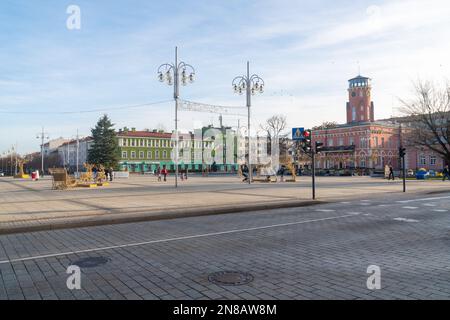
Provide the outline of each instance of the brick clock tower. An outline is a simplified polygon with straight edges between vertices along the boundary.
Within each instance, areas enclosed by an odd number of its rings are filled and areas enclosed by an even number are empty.
[[[347,102],[347,123],[370,122],[374,122],[374,105],[371,99],[371,78],[363,77],[359,75],[355,78],[349,80],[349,86],[348,90],[349,96],[349,102]]]

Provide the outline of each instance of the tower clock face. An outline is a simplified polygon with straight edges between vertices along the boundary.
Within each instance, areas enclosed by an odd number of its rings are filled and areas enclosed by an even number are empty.
[[[351,97],[355,97],[356,96],[356,92],[354,90],[351,95],[353,96]]]

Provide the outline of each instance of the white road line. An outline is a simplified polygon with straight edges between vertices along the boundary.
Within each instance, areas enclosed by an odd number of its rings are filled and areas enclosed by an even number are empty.
[[[444,209],[434,209],[431,211],[438,212],[448,212],[448,210]]]
[[[418,201],[426,201],[437,200],[446,199],[450,199],[450,196],[446,196],[442,197],[438,197],[428,198],[417,199],[407,200],[395,201],[398,203],[406,203]]]
[[[339,202],[342,204],[349,204],[352,202],[345,201],[343,202]]]
[[[65,252],[52,254],[33,256],[22,258],[8,260],[4,260],[0,261],[0,264],[4,264],[40,259],[77,254],[84,253],[95,252],[114,249],[134,247],[152,244],[168,242],[191,239],[213,236],[259,230],[302,224],[329,220],[333,220],[350,217],[353,217],[353,215],[348,214],[346,215],[338,216],[302,221],[280,224],[249,228],[241,229],[235,229],[226,231],[203,234],[187,236],[172,238],[133,243],[89,249]]]
[[[395,218],[392,220],[407,222],[419,222],[419,220],[411,219],[404,218],[398,217],[399,218]]]
[[[337,210],[331,209],[317,209],[314,211],[319,212],[334,212]]]
[[[348,212],[348,214],[355,215],[359,215],[362,213],[358,212]]]
[[[414,210],[419,208],[418,207],[406,206],[401,208],[406,209]]]
[[[361,200],[361,202],[370,202],[372,200]]]
[[[423,206],[434,207],[436,206],[436,204],[432,204],[426,203],[427,204],[423,204]]]

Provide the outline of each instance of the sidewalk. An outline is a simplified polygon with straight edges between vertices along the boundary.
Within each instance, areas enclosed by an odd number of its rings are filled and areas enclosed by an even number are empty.
[[[394,182],[370,177],[317,177],[317,201],[311,201],[311,177],[301,177],[297,183],[255,183],[250,186],[233,177],[192,177],[187,181],[179,181],[179,189],[174,188],[173,176],[167,183],[158,183],[154,177],[144,176],[134,176],[129,179],[117,180],[107,187],[91,189],[74,189],[63,191],[51,191],[51,178],[46,178],[36,182],[25,180],[16,180],[9,178],[0,178],[0,234],[95,225],[131,222],[233,212],[264,210],[276,208],[312,205],[323,202],[342,201],[346,199],[367,198],[385,193],[401,192],[402,188],[400,180]],[[408,181],[408,193],[418,193],[450,191],[450,184],[439,181]]]

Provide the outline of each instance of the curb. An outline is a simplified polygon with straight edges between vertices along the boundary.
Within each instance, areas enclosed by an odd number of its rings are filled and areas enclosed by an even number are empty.
[[[20,233],[28,233],[33,232],[77,228],[98,226],[141,222],[163,220],[203,216],[235,213],[290,208],[310,206],[329,203],[325,201],[299,200],[293,201],[285,201],[257,204],[234,206],[224,206],[216,208],[196,208],[178,209],[167,211],[142,212],[111,214],[89,217],[81,217],[73,221],[61,221],[47,222],[39,221],[34,224],[20,226],[0,227],[0,235]]]

